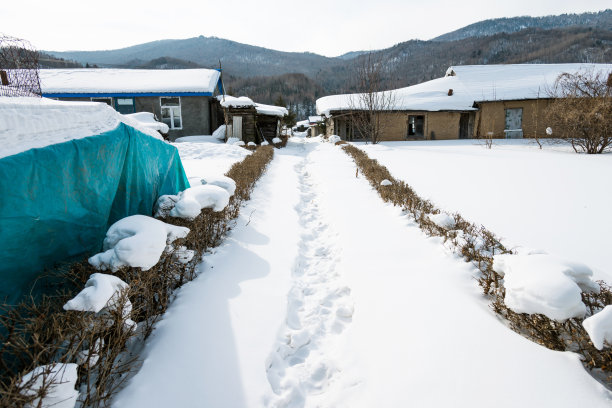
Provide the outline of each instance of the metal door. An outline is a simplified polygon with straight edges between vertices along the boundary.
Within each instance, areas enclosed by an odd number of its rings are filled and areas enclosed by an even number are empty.
[[[506,138],[523,138],[522,123],[522,108],[516,108],[514,109],[505,109],[505,130]]]

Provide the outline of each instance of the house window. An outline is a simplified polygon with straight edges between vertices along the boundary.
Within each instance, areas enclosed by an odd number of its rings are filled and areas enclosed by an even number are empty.
[[[420,116],[408,115],[408,129],[407,136],[410,138],[424,138],[424,116]]]
[[[112,98],[110,97],[93,97],[91,98],[90,98],[92,102],[99,102],[107,104],[107,105],[112,106]]]
[[[134,98],[116,98],[115,101],[115,108],[119,113],[124,114],[130,114],[135,112],[135,109]]]
[[[181,110],[180,97],[160,97],[161,109],[161,116],[162,122],[168,125],[170,129],[182,129],[182,121]]]

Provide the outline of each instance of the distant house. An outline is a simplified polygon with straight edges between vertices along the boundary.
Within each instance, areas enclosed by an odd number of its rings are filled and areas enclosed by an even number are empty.
[[[182,136],[211,134],[219,124],[219,119],[212,110],[211,102],[216,91],[222,92],[219,70],[206,69],[144,70],[121,69],[44,69],[40,71],[41,90],[44,97],[70,101],[91,101],[107,103],[122,114],[142,112],[151,112],[169,127],[169,138],[173,140]]]
[[[324,119],[322,116],[309,116],[308,118],[309,132],[311,137],[315,137],[323,133],[324,125],[323,127]]]
[[[608,73],[612,71],[612,64],[518,64],[516,65],[451,66],[444,77],[393,91],[395,101],[387,110],[380,112],[387,124],[380,140],[424,140],[477,138],[491,136],[498,138],[517,138],[538,136],[545,137],[545,130],[548,125],[542,120],[544,110],[551,100],[548,92],[560,74],[590,70]],[[327,135],[335,134],[346,140],[359,140],[363,138],[351,117],[356,114],[358,95],[329,95],[316,101],[317,113],[325,117]]]
[[[281,119],[288,114],[287,108],[262,104],[254,102],[248,97],[217,96],[217,100],[219,105],[224,114],[226,129],[226,138],[233,138],[244,141],[246,143],[252,142],[260,145],[265,139],[268,143],[272,143],[273,139],[280,136],[281,128]]]

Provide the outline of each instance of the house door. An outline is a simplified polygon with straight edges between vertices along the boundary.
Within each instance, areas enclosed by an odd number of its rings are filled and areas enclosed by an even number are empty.
[[[504,132],[507,138],[523,138],[522,123],[522,108],[518,108],[514,109],[505,109],[505,128]]]
[[[465,139],[469,138],[469,114],[467,113],[462,113],[460,117],[459,130],[459,139]]]
[[[239,138],[237,139],[242,140],[242,116],[233,116],[232,121],[232,127],[233,131],[232,136],[235,138]]]

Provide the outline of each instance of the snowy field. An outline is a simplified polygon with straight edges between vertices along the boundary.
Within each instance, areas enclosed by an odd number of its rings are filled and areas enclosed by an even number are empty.
[[[458,212],[471,222],[483,225],[502,239],[503,243],[510,248],[520,247],[543,250],[551,254],[586,264],[593,269],[596,278],[612,283],[612,218],[609,213],[612,206],[612,154],[595,155],[575,154],[570,146],[546,145],[541,151],[532,140],[496,140],[489,151],[481,141],[472,140],[454,141],[386,142],[375,145],[355,144],[387,167],[393,176],[406,182],[422,197],[432,200],[435,205],[448,212]]]
[[[142,368],[114,400],[114,407],[397,407],[412,406],[497,407],[566,406],[610,407],[612,396],[584,370],[576,354],[550,351],[512,332],[492,314],[473,278],[474,269],[444,248],[439,239],[429,238],[397,208],[384,204],[364,178],[355,176],[355,164],[339,147],[313,139],[291,138],[287,148],[275,151],[274,159],[223,245],[204,257],[198,277],[178,291],[177,297],[147,342]],[[209,149],[220,149],[219,173],[223,173],[238,154],[229,146],[199,143],[199,147],[186,143],[179,147],[190,177],[198,176],[209,160]],[[451,168],[439,176],[455,180],[463,166],[433,162],[458,153],[439,147],[418,146],[431,156],[419,174]],[[511,146],[492,150],[497,157],[476,166],[483,175],[505,154],[507,167],[511,156],[537,154],[528,148]],[[375,146],[384,158],[393,157],[396,147]],[[475,157],[488,156],[481,146],[467,147]],[[464,214],[496,231],[494,226],[468,213]],[[457,200],[439,204],[451,205],[467,194],[455,191]],[[575,157],[547,150],[547,156]],[[572,217],[565,214],[560,223]]]

